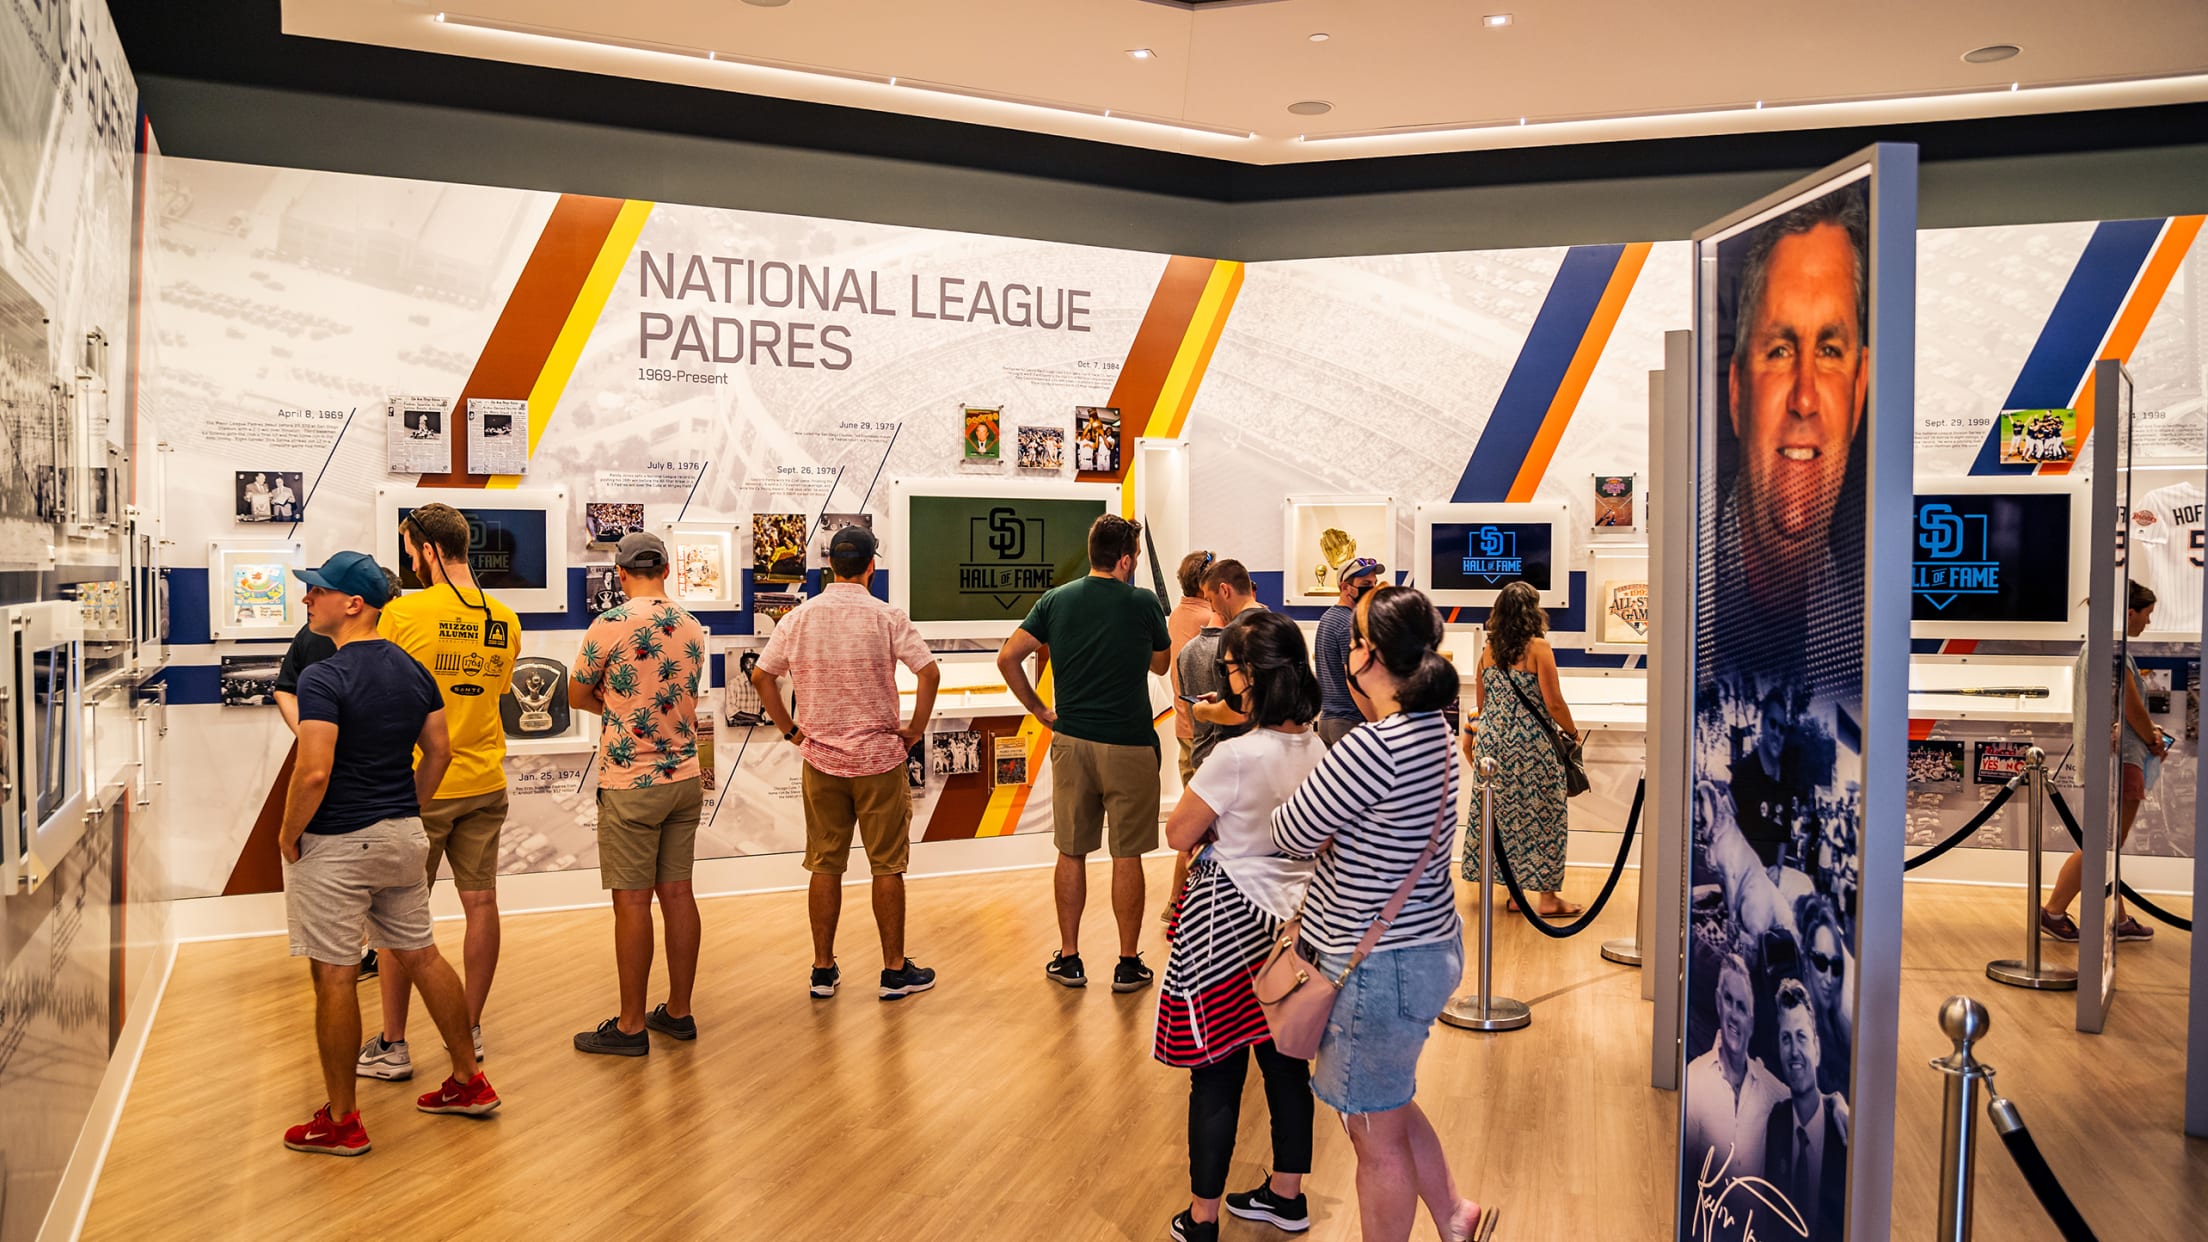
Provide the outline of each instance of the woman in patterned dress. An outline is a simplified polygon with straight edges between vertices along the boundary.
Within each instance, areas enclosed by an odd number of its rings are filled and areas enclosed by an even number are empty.
[[[1223,699],[1257,727],[1220,743],[1194,775],[1167,824],[1166,835],[1174,849],[1197,851],[1171,925],[1171,954],[1160,989],[1154,1043],[1158,1061],[1191,1071],[1188,1131],[1191,1202],[1171,1223],[1169,1236],[1182,1242],[1216,1242],[1220,1210],[1294,1231],[1310,1227],[1301,1183],[1310,1166],[1314,1107],[1307,1063],[1276,1051],[1253,990],[1253,975],[1283,923],[1297,911],[1315,864],[1282,856],[1272,840],[1271,816],[1325,756],[1325,746],[1311,725],[1320,708],[1319,690],[1302,633],[1294,622],[1277,613],[1252,609],[1229,625],[1220,639]],[[1260,1069],[1271,1117],[1273,1170],[1266,1181],[1245,1192],[1225,1194],[1245,1078],[1253,1055]]]
[[[1582,909],[1561,899],[1568,830],[1567,797],[1561,760],[1528,700],[1544,709],[1569,737],[1578,733],[1562,693],[1553,651],[1546,637],[1546,618],[1535,587],[1522,581],[1505,585],[1487,619],[1487,642],[1479,660],[1476,684],[1477,720],[1465,728],[1465,753],[1476,769],[1478,757],[1492,757],[1497,763],[1496,810],[1497,835],[1521,889],[1534,897],[1536,914],[1551,918],[1576,916]],[[1476,816],[1467,830],[1463,874],[1469,882],[1481,882],[1480,838]]]

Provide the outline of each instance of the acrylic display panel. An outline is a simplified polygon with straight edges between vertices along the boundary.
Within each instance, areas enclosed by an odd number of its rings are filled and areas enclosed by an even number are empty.
[[[289,541],[225,541],[210,544],[208,593],[210,636],[216,640],[291,637],[305,620],[304,589],[292,572],[304,566],[303,545]]]

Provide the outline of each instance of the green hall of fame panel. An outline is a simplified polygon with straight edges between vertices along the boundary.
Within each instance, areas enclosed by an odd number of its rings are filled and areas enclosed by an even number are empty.
[[[1091,525],[1109,509],[1109,498],[1101,492],[1085,496],[963,496],[914,493],[911,497],[906,540],[911,552],[902,590],[908,613],[916,623],[979,623],[1009,630],[1021,621],[1045,591],[1087,574],[1087,537]]]

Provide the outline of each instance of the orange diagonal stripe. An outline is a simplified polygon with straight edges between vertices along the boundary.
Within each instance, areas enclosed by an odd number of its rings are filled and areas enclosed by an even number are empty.
[[[1634,243],[1624,249],[1548,411],[1506,498],[1512,502],[1531,501],[1580,400],[1593,370],[1600,359],[1625,304],[1652,249],[1652,243]]]
[[[2172,217],[2109,335],[2100,357],[2127,363],[2208,216]],[[2076,403],[2077,441],[2082,447],[2092,429],[2096,387],[2089,369]],[[2044,464],[2039,472],[2049,474],[2068,474],[2072,462],[2064,461]]]

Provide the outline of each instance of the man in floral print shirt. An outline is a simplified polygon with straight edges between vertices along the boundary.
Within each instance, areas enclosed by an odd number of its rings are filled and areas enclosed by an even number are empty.
[[[600,615],[588,630],[572,671],[569,692],[571,706],[600,713],[602,725],[598,762],[598,844],[603,885],[612,892],[621,1013],[574,1037],[578,1051],[641,1057],[651,1049],[646,1027],[678,1040],[694,1040],[698,1031],[690,1008],[701,934],[691,877],[702,798],[696,738],[696,703],[706,667],[706,632],[699,621],[665,597],[668,552],[658,536],[634,531],[618,543],[614,559],[626,602]],[[643,1006],[654,950],[651,904],[657,894],[667,943],[669,996],[647,1015]]]

